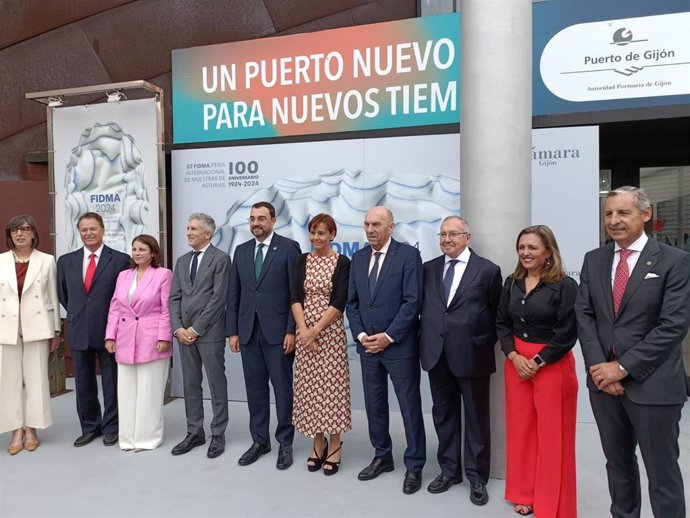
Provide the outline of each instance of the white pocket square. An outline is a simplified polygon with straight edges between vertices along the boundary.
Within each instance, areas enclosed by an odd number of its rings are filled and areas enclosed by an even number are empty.
[[[646,279],[650,279],[659,278],[659,275],[658,275],[654,273],[650,272],[649,274],[648,272],[644,278],[646,281]]]

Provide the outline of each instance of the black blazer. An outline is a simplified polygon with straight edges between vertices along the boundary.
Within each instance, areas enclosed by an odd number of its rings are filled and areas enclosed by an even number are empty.
[[[332,283],[332,287],[329,305],[344,313],[347,300],[350,261],[346,256],[339,254],[334,272],[331,279]],[[304,284],[306,276],[306,259],[309,253],[304,253],[296,258],[291,283],[291,304],[299,303],[304,304]]]
[[[496,264],[472,252],[461,281],[448,308],[443,295],[442,281],[445,256],[440,256],[424,264],[424,290],[421,314],[420,355],[423,369],[429,372],[436,364],[444,350],[449,367],[456,377],[475,377],[488,375],[495,371],[494,347],[496,343],[495,321],[502,280],[500,269]]]

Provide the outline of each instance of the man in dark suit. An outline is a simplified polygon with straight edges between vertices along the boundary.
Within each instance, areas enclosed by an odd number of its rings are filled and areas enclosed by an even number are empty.
[[[468,248],[471,236],[467,222],[458,216],[449,216],[442,221],[439,235],[442,255],[424,264],[424,293],[421,314],[420,355],[423,369],[428,371],[433,405],[433,419],[439,442],[437,457],[442,472],[427,486],[430,493],[441,493],[462,481],[461,446],[462,398],[465,418],[464,463],[465,473],[471,484],[470,499],[475,505],[484,505],[489,501],[486,486],[489,476],[491,451],[490,436],[490,376],[495,370],[494,348],[497,340],[495,328],[496,312],[502,284],[500,268],[488,260],[479,256]]]
[[[366,214],[364,225],[367,239],[370,245],[356,252],[352,259],[349,281],[347,315],[353,337],[357,342],[357,350],[360,355],[366,411],[368,420],[370,441],[375,449],[375,458],[358,475],[359,480],[369,480],[394,469],[391,438],[389,432],[388,377],[392,380],[401,411],[407,442],[403,460],[407,469],[403,484],[403,492],[410,495],[421,488],[422,470],[426,459],[424,426],[421,409],[420,385],[420,369],[417,340],[418,320],[422,291],[422,264],[418,249],[391,238],[394,227],[393,215],[387,208],[379,206],[371,209]]]
[[[588,373],[587,384],[590,391],[590,399],[607,462],[607,472],[612,503],[611,515],[618,518],[639,518],[641,503],[639,473],[635,448],[639,445],[648,475],[651,506],[655,518],[681,518],[686,516],[683,483],[678,463],[679,451],[678,439],[681,410],[687,397],[682,359],[682,341],[687,332],[690,319],[690,254],[657,242],[644,234],[644,224],[653,216],[649,200],[641,188],[623,187],[609,192],[604,209],[605,227],[613,242],[585,255],[576,307],[578,333]]]
[[[102,434],[104,444],[110,446],[118,442],[117,381],[117,366],[114,355],[106,351],[104,344],[109,307],[119,273],[129,266],[130,256],[103,245],[104,225],[102,217],[98,213],[88,212],[80,216],[77,226],[84,247],[60,257],[57,262],[58,276],[58,299],[66,311],[66,322],[75,375],[77,410],[81,426],[82,435],[75,440],[74,447],[82,447]],[[100,367],[103,398],[103,414],[99,402],[96,369],[96,358]]]
[[[202,377],[202,365],[205,371],[211,394],[213,417],[211,424],[211,440],[207,453],[207,458],[216,458],[225,451],[225,431],[228,421],[228,404],[227,381],[225,373],[225,305],[230,258],[226,253],[210,244],[215,228],[215,220],[206,214],[194,213],[189,216],[187,227],[187,241],[192,250],[179,258],[176,262],[170,296],[170,316],[173,333],[178,340],[183,379],[187,425],[187,436],[171,450],[172,455],[186,454],[192,449],[205,443]]]
[[[242,466],[250,465],[271,450],[269,433],[270,407],[269,380],[273,387],[277,417],[275,437],[280,445],[276,466],[280,470],[289,468],[293,464],[292,444],[295,430],[292,424],[293,368],[295,344],[295,322],[291,312],[289,287],[294,261],[301,251],[298,243],[273,232],[276,219],[275,207],[267,202],[257,202],[251,208],[249,223],[254,238],[236,247],[229,281],[226,328],[230,347],[233,352],[241,352],[250,418],[249,426],[253,443],[237,462]]]

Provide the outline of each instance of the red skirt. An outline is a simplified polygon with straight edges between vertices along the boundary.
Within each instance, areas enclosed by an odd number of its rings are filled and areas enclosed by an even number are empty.
[[[531,380],[522,380],[510,361],[506,361],[505,371],[506,409],[506,487],[505,498],[513,503],[533,506],[535,518],[577,518],[575,447],[575,434],[578,385],[573,354],[569,352],[562,359],[554,363],[543,366]],[[515,346],[518,353],[529,359],[538,353],[545,345],[526,342],[515,336]]]

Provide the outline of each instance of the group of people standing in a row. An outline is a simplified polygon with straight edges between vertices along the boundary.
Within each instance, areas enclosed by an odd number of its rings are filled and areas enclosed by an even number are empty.
[[[57,260],[37,250],[38,232],[31,216],[17,216],[5,228],[10,252],[0,255],[0,433],[13,430],[9,453],[38,448],[36,429],[51,425],[47,375],[47,354],[58,346],[60,333],[58,299],[67,311],[66,323],[73,354],[81,435],[74,444],[81,447],[102,435],[105,445],[118,444],[125,450],[155,449],[163,440],[163,397],[173,334],[179,341],[188,435],[171,450],[173,455],[185,454],[206,442],[202,393],[202,368],[209,383],[213,413],[208,458],[223,454],[228,414],[225,344],[241,354],[249,410],[252,445],[238,460],[246,467],[271,451],[269,382],[273,389],[276,407],[277,469],[291,467],[294,430],[314,439],[306,468],[331,476],[339,471],[342,452],[341,434],[351,429],[349,369],[343,314],[347,315],[360,357],[366,412],[374,459],[357,476],[366,482],[394,469],[389,422],[388,379],[393,383],[406,435],[404,494],[419,491],[427,452],[420,393],[420,365],[429,375],[441,473],[427,486],[430,493],[444,492],[468,477],[470,500],[477,505],[486,504],[490,461],[489,378],[495,370],[494,345],[498,339],[507,358],[505,372],[507,447],[506,498],[515,504],[515,513],[543,518],[577,517],[575,446],[577,383],[572,348],[579,337],[588,371],[590,398],[606,456],[613,517],[640,517],[640,483],[635,448],[640,447],[649,479],[652,509],[656,518],[685,517],[683,483],[678,462],[678,424],[686,393],[681,344],[690,322],[690,254],[647,238],[643,226],[652,217],[649,200],[640,188],[626,187],[609,192],[605,205],[605,226],[613,242],[586,255],[579,285],[566,274],[555,237],[546,225],[530,226],[518,233],[516,269],[503,283],[499,267],[470,249],[471,232],[467,221],[455,215],[443,219],[438,237],[442,255],[423,264],[417,249],[393,239],[394,215],[382,206],[368,210],[363,226],[369,245],[348,259],[330,248],[338,230],[332,216],[319,213],[308,224],[312,252],[302,254],[298,243],[272,231],[277,219],[273,205],[260,201],[251,208],[249,223],[254,238],[236,247],[233,259],[210,244],[216,227],[212,218],[199,212],[188,217],[187,238],[191,251],[179,258],[173,272],[161,266],[161,251],[154,237],[144,235],[134,238],[131,258],[103,245],[103,219],[93,212],[82,215],[77,225],[85,247]],[[100,363],[105,408],[101,411],[96,383],[95,358]],[[26,388],[26,413],[21,403],[22,380]]]

